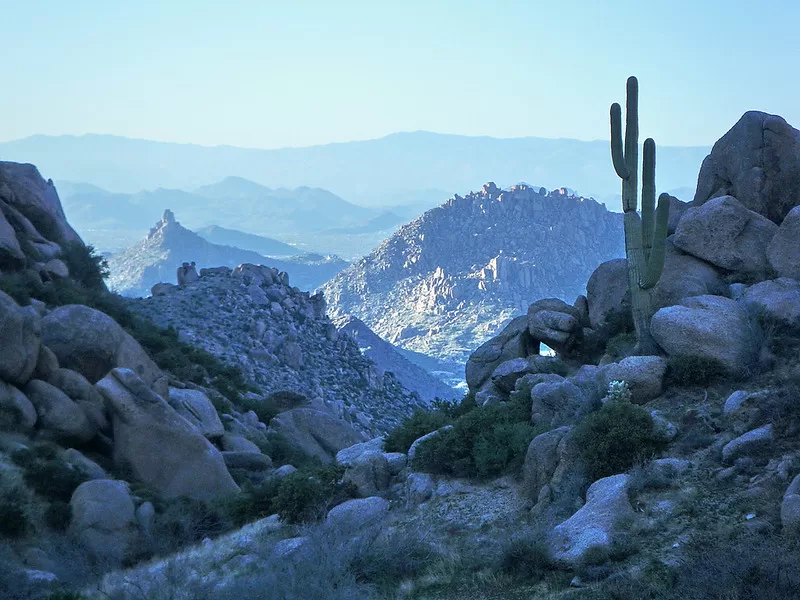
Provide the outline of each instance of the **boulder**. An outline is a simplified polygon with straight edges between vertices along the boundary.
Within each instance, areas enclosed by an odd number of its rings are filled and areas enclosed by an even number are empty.
[[[785,532],[795,535],[800,531],[800,474],[792,480],[784,495],[780,510],[781,522]]]
[[[800,206],[796,206],[787,214],[770,243],[767,249],[769,264],[779,277],[789,277],[800,280]]]
[[[32,430],[37,421],[37,413],[35,408],[28,398],[17,388],[0,380],[0,431],[17,431],[28,432]]]
[[[632,329],[632,323],[627,261],[626,259],[614,259],[600,264],[591,275],[586,285],[590,324],[593,329],[598,328],[617,315],[622,315],[629,323]]]
[[[424,435],[414,441],[409,448],[407,455],[407,464],[411,467],[412,471],[415,467],[414,461],[418,449],[421,444],[443,433],[452,429],[453,425],[447,425],[437,430]]]
[[[389,502],[381,497],[373,496],[366,498],[349,500],[333,508],[327,513],[326,520],[327,524],[335,527],[358,528],[377,523],[385,518],[389,510]]]
[[[668,235],[674,234],[681,219],[685,213],[691,206],[689,202],[684,202],[673,196],[669,196],[669,203],[670,205],[667,231]]]
[[[516,382],[519,378],[525,375],[537,372],[535,366],[526,358],[515,358],[499,364],[491,376],[491,380],[495,387],[507,394],[514,390]]]
[[[115,368],[96,385],[106,399],[111,417],[114,435],[114,459],[119,463],[130,465],[136,477],[169,498],[184,496],[199,500],[207,500],[234,494],[240,490],[231,477],[220,452],[161,397],[155,393],[130,369]]]
[[[261,453],[260,448],[253,442],[241,436],[224,433],[220,439],[220,445],[223,451],[234,452],[247,452],[259,454]]]
[[[46,262],[42,267],[40,271],[45,278],[49,280],[69,278],[69,270],[66,264],[60,259],[53,258]]]
[[[58,359],[52,351],[44,345],[40,345],[39,350],[39,354],[32,378],[47,381],[49,380],[55,371],[59,369]]]
[[[166,378],[137,342],[109,316],[97,310],[81,305],[67,305],[55,309],[42,320],[42,340],[57,356],[61,366],[77,371],[93,383],[99,381],[112,369],[118,367],[132,370],[140,378],[159,392],[166,394]]]
[[[532,500],[536,501],[543,487],[549,484],[558,464],[558,447],[562,440],[572,429],[568,426],[563,426],[536,436],[529,444],[523,464],[523,485],[526,496]]]
[[[219,439],[225,432],[223,425],[215,408],[207,396],[202,391],[190,389],[169,388],[168,402],[174,409],[203,435],[210,440]]]
[[[702,295],[726,295],[727,287],[720,269],[705,261],[684,252],[674,245],[672,238],[668,238],[665,245],[665,260],[662,274],[657,283],[652,290],[651,299],[651,306],[654,311],[664,307],[679,304],[684,298]]]
[[[105,479],[87,481],[78,486],[70,499],[71,519],[69,531],[93,556],[119,564],[129,552],[136,536],[136,527],[135,508],[126,482]]]
[[[747,111],[727,133],[715,143],[710,154],[703,161],[698,178],[696,193],[692,205],[700,205],[715,197],[730,195],[735,197],[748,209],[754,211],[779,224],[793,207],[800,205],[800,132],[792,127],[781,117],[757,111]]]
[[[82,408],[60,390],[41,380],[30,380],[23,390],[35,408],[38,416],[38,427],[43,438],[66,443],[84,443],[90,441],[98,432],[88,419]]]
[[[177,285],[168,283],[158,283],[151,287],[151,294],[153,297],[166,296],[170,295],[175,292],[179,289]]]
[[[98,431],[110,432],[110,424],[104,398],[100,393],[85,377],[73,370],[59,368],[52,373],[47,382],[62,391],[81,407],[90,422]]]
[[[692,255],[719,267],[738,273],[761,277],[765,275],[769,267],[767,256],[767,249],[773,237],[778,230],[778,226],[767,218],[745,207],[733,196],[723,196],[709,200],[701,205],[690,208],[683,217],[672,239],[673,243],[679,248]]]
[[[359,496],[364,497],[373,496],[388,488],[391,477],[388,462],[384,454],[376,449],[361,454],[351,462],[345,471],[343,478],[344,482],[351,482],[356,486]]]
[[[498,335],[484,343],[470,355],[465,368],[465,375],[467,384],[470,390],[478,390],[486,380],[487,381],[497,367],[503,362],[512,359],[539,353],[539,344],[531,339],[528,333],[528,324],[526,316],[521,316],[512,320]]]
[[[536,425],[545,425],[549,427],[557,427],[569,423],[591,411],[593,408],[591,400],[582,389],[571,382],[563,379],[559,381],[537,383],[531,390],[531,422]]]
[[[740,298],[739,301],[751,315],[761,317],[771,322],[780,330],[800,331],[800,280],[785,277],[779,279],[763,281],[747,288]],[[797,242],[800,246],[800,238]]]
[[[56,190],[51,180],[45,181],[34,165],[0,161],[0,199],[23,214],[36,228],[47,239],[60,245],[70,242],[82,243],[80,238],[67,222]]]
[[[384,437],[377,437],[368,441],[356,444],[343,449],[336,454],[336,462],[343,466],[348,467],[365,454],[373,452],[383,452],[384,444]]]
[[[337,452],[355,444],[364,441],[365,436],[355,430],[351,425],[328,414],[320,411],[308,408],[298,408],[283,412],[272,419],[269,426],[271,430],[283,434],[292,446],[310,456],[318,458],[326,463],[332,463]]]
[[[572,567],[580,565],[587,554],[594,549],[611,550],[618,520],[634,515],[628,496],[629,474],[620,474],[598,480],[590,486],[587,492],[585,505],[567,520],[556,526],[549,540],[550,549],[554,561],[565,566]]]
[[[657,311],[651,321],[651,334],[660,347],[670,356],[698,357],[717,361],[732,374],[743,375],[756,364],[758,352],[756,331],[751,324],[745,311],[733,300],[719,296],[706,295],[683,299],[679,305],[666,307]]]
[[[722,457],[724,462],[730,464],[740,457],[756,454],[765,448],[771,446],[774,441],[774,433],[772,424],[768,424],[757,429],[751,430],[729,442],[722,448]]]
[[[21,307],[8,295],[0,290],[0,349],[0,379],[16,385],[24,385],[31,377],[38,361],[40,344],[41,324],[41,318],[32,306]]]
[[[5,216],[0,203],[0,270],[16,270],[24,268],[26,263],[26,257],[20,246],[15,230]]]
[[[388,453],[383,453],[384,457],[386,458],[390,474],[393,476],[400,474],[407,465],[407,456],[405,453],[397,452],[390,452]]]
[[[579,345],[583,337],[583,329],[580,312],[574,307],[567,304],[560,299],[550,298],[540,300],[529,306],[527,317],[529,334],[532,339],[543,343],[560,354],[569,354]]]
[[[435,487],[435,483],[431,474],[421,473],[409,473],[406,480],[405,487],[406,501],[407,507],[418,506],[432,497]]]
[[[260,453],[229,451],[222,451],[222,456],[226,466],[231,469],[239,469],[257,472],[265,471],[271,469],[273,465],[271,458],[268,456]]]
[[[611,381],[623,381],[627,383],[632,395],[632,402],[639,404],[644,404],[660,396],[663,391],[663,381],[667,366],[667,362],[664,358],[656,356],[630,356],[618,362],[607,365],[603,370],[606,388]]]
[[[574,443],[570,435],[572,428],[567,425],[536,436],[528,447],[523,466],[523,493],[534,505],[532,511],[534,515],[541,515],[546,511],[555,511],[557,517],[564,518],[581,507],[583,502],[582,492],[587,483],[584,465],[578,448]]]
[[[104,480],[109,478],[107,473],[96,463],[77,450],[72,448],[64,450],[61,456],[65,462],[82,472],[90,480]]]

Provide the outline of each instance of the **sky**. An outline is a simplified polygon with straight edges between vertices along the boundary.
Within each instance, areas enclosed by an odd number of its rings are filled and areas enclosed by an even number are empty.
[[[662,145],[710,145],[728,130],[747,109],[779,114],[800,128],[800,33],[800,3],[795,0],[729,1],[713,0],[583,0],[430,0],[426,1],[284,0],[119,0],[0,0],[0,42],[5,52],[0,64],[0,142],[35,135],[100,133],[171,142],[267,148],[302,146],[376,138],[395,132],[423,130],[468,135],[594,139],[607,139],[609,103],[624,102],[626,76],[637,75],[640,85],[640,132]]]

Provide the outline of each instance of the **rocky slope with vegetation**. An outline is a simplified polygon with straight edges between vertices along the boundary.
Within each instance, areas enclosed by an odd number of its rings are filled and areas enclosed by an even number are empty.
[[[162,218],[150,231],[144,240],[120,253],[112,255],[109,259],[109,286],[125,296],[146,296],[155,283],[176,281],[176,270],[185,262],[196,262],[197,268],[222,266],[233,267],[243,263],[265,264],[292,273],[294,282],[304,290],[313,290],[347,266],[346,262],[336,256],[300,255],[285,259],[268,258],[256,252],[235,247],[211,243],[199,235],[183,227],[176,219],[171,210],[167,209]]]
[[[44,598],[53,590],[90,600],[295,598],[337,600],[536,598],[574,600],[794,599],[800,594],[798,535],[800,515],[800,133],[775,116],[750,111],[716,144],[702,169],[694,202],[672,205],[663,269],[652,293],[652,317],[647,321],[657,352],[637,355],[626,260],[618,258],[595,267],[574,305],[555,298],[538,299],[471,354],[465,368],[469,392],[463,400],[416,412],[383,436],[370,437],[323,420],[323,407],[287,409],[264,426],[255,413],[242,413],[250,395],[247,374],[186,343],[214,332],[162,332],[111,302],[106,307],[135,337],[87,307],[57,306],[57,298],[92,299],[86,288],[52,281],[35,287],[16,270],[0,282],[23,301],[23,291],[44,298],[24,307],[0,294],[0,330],[15,350],[1,356],[0,533],[0,587],[8,598]],[[296,317],[322,303],[287,289],[280,272],[245,265],[237,272],[205,272],[197,281],[137,303],[136,312],[162,298],[190,311],[193,286],[202,285],[209,296],[236,287],[256,300],[281,287],[293,303],[271,300]],[[288,429],[275,430],[290,420],[297,439],[315,442],[320,451],[315,462],[290,448]],[[543,343],[557,354],[541,355]],[[295,396],[272,397],[290,404]]]
[[[369,255],[350,266],[322,287],[334,316],[351,315],[359,318],[380,336],[398,346],[440,358],[465,362],[471,351],[494,334],[536,297],[553,296],[571,301],[582,292],[585,281],[600,262],[623,255],[621,214],[608,212],[605,207],[591,199],[576,197],[565,189],[548,192],[521,184],[504,191],[489,183],[479,192],[455,197],[402,228]]]

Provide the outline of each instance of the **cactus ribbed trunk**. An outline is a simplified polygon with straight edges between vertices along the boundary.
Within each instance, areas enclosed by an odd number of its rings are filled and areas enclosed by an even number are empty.
[[[658,347],[650,334],[650,320],[652,316],[651,290],[658,281],[663,270],[670,196],[662,193],[655,208],[655,142],[649,138],[645,141],[643,149],[642,190],[642,203],[641,216],[637,213],[638,197],[638,83],[635,77],[630,77],[627,82],[626,118],[624,148],[622,137],[621,106],[615,102],[611,107],[611,149],[613,165],[622,182],[622,202],[624,214],[624,232],[633,318],[637,336],[637,344],[633,354],[644,355],[658,354]]]

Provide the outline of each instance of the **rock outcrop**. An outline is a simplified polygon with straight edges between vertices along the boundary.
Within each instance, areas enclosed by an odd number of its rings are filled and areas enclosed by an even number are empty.
[[[479,192],[453,198],[402,228],[370,254],[322,286],[334,316],[350,314],[362,320],[381,337],[400,347],[435,356],[465,361],[471,350],[486,342],[537,297],[554,297],[571,302],[581,291],[593,268],[603,261],[624,255],[621,218],[593,200],[569,195],[565,189],[544,194],[523,184],[504,191],[489,183]]]

